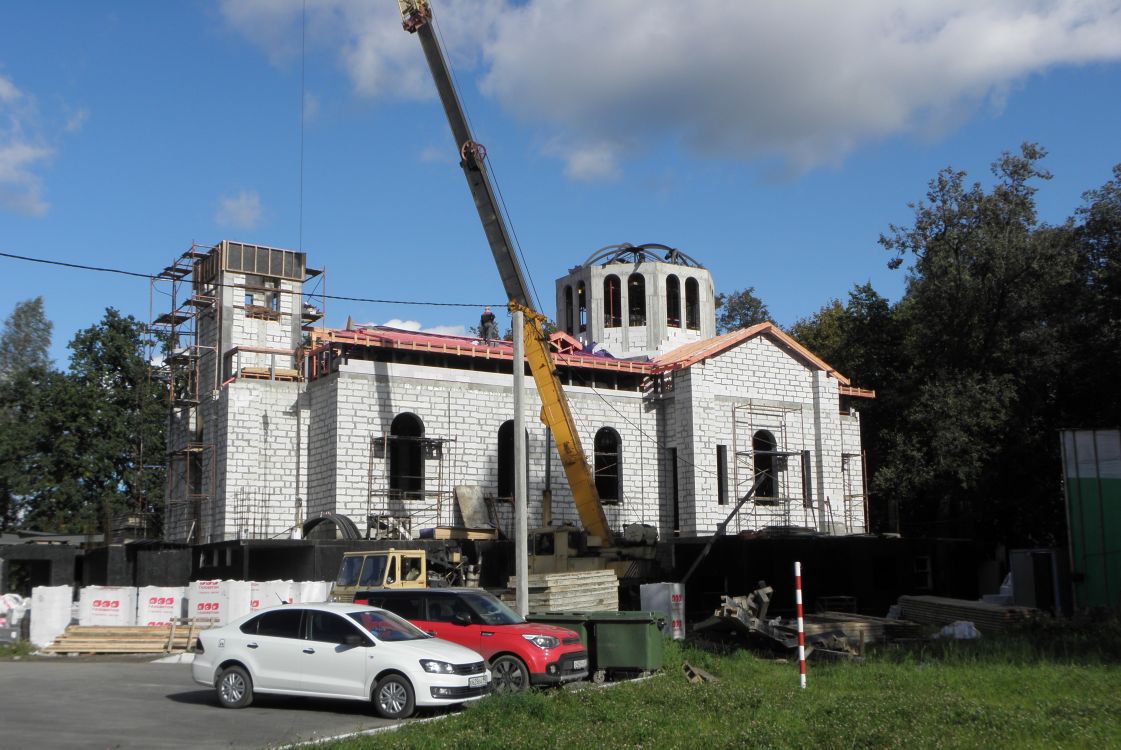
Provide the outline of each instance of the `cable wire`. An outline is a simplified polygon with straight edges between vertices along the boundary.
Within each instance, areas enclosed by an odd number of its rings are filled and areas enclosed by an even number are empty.
[[[171,279],[161,279],[155,275],[108,267],[103,267],[72,263],[58,260],[38,258],[4,252],[0,252],[0,257],[80,270],[108,273],[144,279],[150,281],[169,280]],[[354,296],[315,294],[316,298],[353,302],[421,306],[481,308],[487,306],[503,307],[505,303],[471,303],[401,300],[359,297]],[[212,286],[227,288],[245,288],[244,284],[227,284],[214,282]],[[281,289],[276,291],[280,293],[291,293]]]

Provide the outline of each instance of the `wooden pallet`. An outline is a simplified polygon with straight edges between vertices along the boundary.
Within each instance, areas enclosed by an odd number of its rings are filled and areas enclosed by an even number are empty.
[[[1010,626],[1039,615],[1039,610],[1027,607],[991,604],[979,601],[930,596],[901,596],[899,600],[903,617],[911,621],[933,625],[944,625],[957,621],[970,621],[983,633],[994,634],[1005,630]]]
[[[197,636],[202,627],[193,620],[175,622],[161,626],[87,626],[72,625],[42,652],[51,654],[74,653],[89,654],[112,653],[164,654],[179,653],[193,650]]]

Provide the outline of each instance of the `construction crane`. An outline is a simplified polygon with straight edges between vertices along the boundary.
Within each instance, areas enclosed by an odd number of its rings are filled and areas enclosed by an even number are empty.
[[[603,545],[611,546],[614,540],[603,510],[592,473],[583,451],[572,413],[556,371],[543,324],[547,318],[535,309],[507,227],[498,206],[485,162],[487,152],[472,136],[452,81],[444,54],[432,26],[432,10],[428,0],[398,0],[404,29],[419,38],[453,135],[460,162],[503,284],[511,312],[520,311],[524,314],[524,350],[542,403],[541,420],[552,432],[583,528],[589,535],[598,537]]]

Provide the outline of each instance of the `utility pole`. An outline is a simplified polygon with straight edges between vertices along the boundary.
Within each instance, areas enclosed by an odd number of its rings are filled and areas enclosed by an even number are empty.
[[[526,448],[524,418],[524,312],[516,309],[513,313],[513,382],[514,425],[514,471],[516,574],[516,605],[518,613],[524,617],[528,612],[528,531],[527,508]]]

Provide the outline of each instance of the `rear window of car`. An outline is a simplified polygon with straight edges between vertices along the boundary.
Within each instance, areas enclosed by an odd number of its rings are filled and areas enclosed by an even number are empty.
[[[425,599],[422,595],[409,593],[390,593],[365,595],[361,593],[355,597],[366,599],[366,603],[372,606],[386,609],[407,620],[425,620]]]
[[[278,609],[273,611],[266,612],[244,623],[240,629],[243,633],[264,636],[288,638],[301,638],[301,627],[302,609]]]
[[[316,611],[310,611],[308,615],[309,623],[309,640],[337,644],[344,644],[348,635],[360,635],[359,631],[350,620],[330,612]]]

